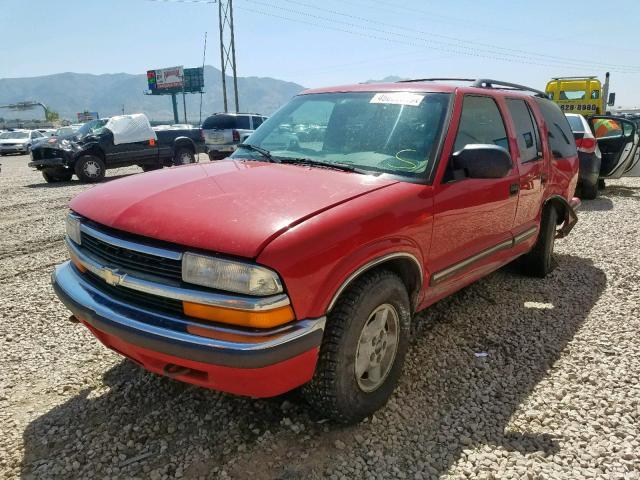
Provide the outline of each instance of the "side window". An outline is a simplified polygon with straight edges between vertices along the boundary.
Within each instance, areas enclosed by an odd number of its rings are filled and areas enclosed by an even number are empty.
[[[249,116],[244,115],[240,115],[236,117],[236,128],[239,129],[245,129],[249,130],[250,128]]]
[[[556,104],[548,100],[536,97],[535,99],[545,120],[549,134],[549,146],[554,157],[559,158],[571,157],[577,155],[577,149],[571,128],[567,119]]]
[[[256,116],[252,116],[253,125],[253,129],[255,129],[262,124],[263,120],[262,117]]]
[[[460,122],[454,147],[454,152],[460,150],[469,144],[492,144],[500,146],[508,150],[508,140],[503,120],[497,105],[491,97],[469,95],[464,98]]]
[[[542,150],[539,132],[531,111],[525,101],[520,99],[507,99],[507,105],[515,126],[518,146],[522,163],[538,160],[540,158]]]

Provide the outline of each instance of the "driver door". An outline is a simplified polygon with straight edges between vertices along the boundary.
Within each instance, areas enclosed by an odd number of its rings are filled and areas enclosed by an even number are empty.
[[[636,162],[635,155],[638,144],[638,139],[636,125],[631,121],[612,116],[593,116],[588,119],[591,128],[596,138],[602,156],[601,171],[601,177],[608,178],[620,178],[624,173],[632,168]]]

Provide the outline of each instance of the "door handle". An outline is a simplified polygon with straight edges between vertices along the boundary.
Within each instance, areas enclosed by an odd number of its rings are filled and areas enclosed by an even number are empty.
[[[512,196],[518,194],[520,187],[519,183],[514,183],[510,185],[509,190],[509,195]]]

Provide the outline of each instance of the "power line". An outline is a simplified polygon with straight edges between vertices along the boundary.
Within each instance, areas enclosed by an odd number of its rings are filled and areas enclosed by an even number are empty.
[[[470,45],[470,48],[477,50],[476,46],[485,47],[492,50],[498,50],[527,55],[523,58],[528,58],[532,56],[550,59],[565,63],[571,63],[583,65],[599,65],[606,68],[613,67],[624,69],[640,69],[640,66],[633,66],[613,64],[598,62],[576,61],[575,59],[545,54],[541,54],[520,49],[511,48],[475,41],[470,41],[436,33],[404,26],[390,24],[351,14],[321,7],[297,0],[284,0],[284,1],[312,9],[358,20],[368,23],[406,31],[410,31],[434,37],[443,38],[461,45],[460,46]],[[448,42],[441,42],[448,45],[453,45]]]
[[[245,0],[249,2],[304,16],[312,19],[354,27],[363,31],[356,31],[352,29],[330,25],[320,25],[314,21],[307,21],[300,18],[276,14],[268,11],[238,7],[250,12],[272,17],[343,32],[364,37],[400,44],[420,47],[429,46],[434,49],[450,53],[475,57],[499,60],[515,63],[553,67],[557,67],[560,61],[550,60],[544,63],[538,59],[524,56],[517,56],[499,52],[490,52],[480,49],[472,49],[462,46],[440,41],[421,38],[417,39],[411,36],[374,28],[368,28],[361,25],[325,17],[297,10],[277,6],[256,0]],[[621,68],[611,68],[611,70],[623,72]],[[585,65],[577,64],[573,66],[585,67]],[[562,65],[571,63],[563,60]],[[403,38],[390,38],[389,35]],[[624,71],[623,73],[636,73]],[[380,36],[380,33],[388,36]],[[378,33],[369,33],[373,31]]]

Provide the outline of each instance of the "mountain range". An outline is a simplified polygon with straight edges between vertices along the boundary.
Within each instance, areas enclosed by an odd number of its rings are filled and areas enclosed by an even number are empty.
[[[36,77],[0,79],[0,106],[25,101],[38,101],[57,112],[61,118],[75,121],[77,112],[88,111],[98,112],[102,118],[122,113],[133,113],[144,112],[152,121],[174,121],[170,96],[153,96],[143,94],[147,89],[146,73],[137,75],[125,73],[95,75],[69,72]],[[266,77],[237,77],[241,112],[255,112],[268,115],[305,88],[295,83]],[[202,119],[211,113],[223,111],[223,106],[220,69],[206,65],[204,72],[205,92],[202,98]],[[186,94],[187,120],[192,123],[198,123],[200,115],[200,94]],[[37,110],[21,111],[0,109],[0,117],[24,119],[43,118],[43,113]],[[228,76],[226,80],[230,112],[234,109],[232,79]],[[180,121],[184,121],[182,97],[179,96],[178,106]]]

